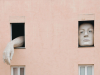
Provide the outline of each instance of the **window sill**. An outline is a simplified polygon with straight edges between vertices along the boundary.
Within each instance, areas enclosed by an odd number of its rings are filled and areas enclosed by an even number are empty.
[[[27,49],[24,47],[14,47],[14,49]]]

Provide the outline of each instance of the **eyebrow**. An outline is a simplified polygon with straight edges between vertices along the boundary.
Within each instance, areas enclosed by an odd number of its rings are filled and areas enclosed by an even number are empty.
[[[85,30],[83,29],[79,29],[79,31],[81,30]]]
[[[94,30],[93,28],[89,28],[89,29],[93,29]]]

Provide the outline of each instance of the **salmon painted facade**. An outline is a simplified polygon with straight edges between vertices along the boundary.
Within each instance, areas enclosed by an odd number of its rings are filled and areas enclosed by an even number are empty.
[[[100,75],[100,0],[0,0],[0,75],[11,75],[11,70],[12,66],[24,66],[25,68],[25,75],[84,75],[79,72],[83,71],[84,67],[80,70],[80,65],[91,65],[93,66],[92,75]],[[14,50],[14,55],[11,61],[11,62],[10,66],[3,62],[3,52],[7,44],[7,43],[11,41],[12,35],[11,23],[25,23],[25,48],[19,48]],[[94,20],[94,47],[78,47],[78,21],[80,21],[81,20]],[[85,73],[87,69],[91,70],[87,67],[85,67]],[[82,15],[84,16],[79,16]],[[86,74],[89,75],[91,74]]]

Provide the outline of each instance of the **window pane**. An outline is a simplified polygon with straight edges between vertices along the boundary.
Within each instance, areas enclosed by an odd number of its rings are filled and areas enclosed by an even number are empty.
[[[20,68],[20,75],[24,75],[24,68]]]
[[[18,75],[18,69],[17,68],[13,68],[13,75]]]
[[[87,75],[92,75],[92,66],[88,66],[87,69]]]
[[[81,65],[80,70],[80,75],[85,75],[85,67],[82,67]]]

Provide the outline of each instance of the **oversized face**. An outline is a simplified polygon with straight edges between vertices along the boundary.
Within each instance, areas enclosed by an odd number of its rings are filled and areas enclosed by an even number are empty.
[[[82,46],[90,46],[94,45],[94,29],[92,25],[88,23],[84,23],[80,25],[79,30],[79,37],[78,35],[79,41],[79,45]]]

